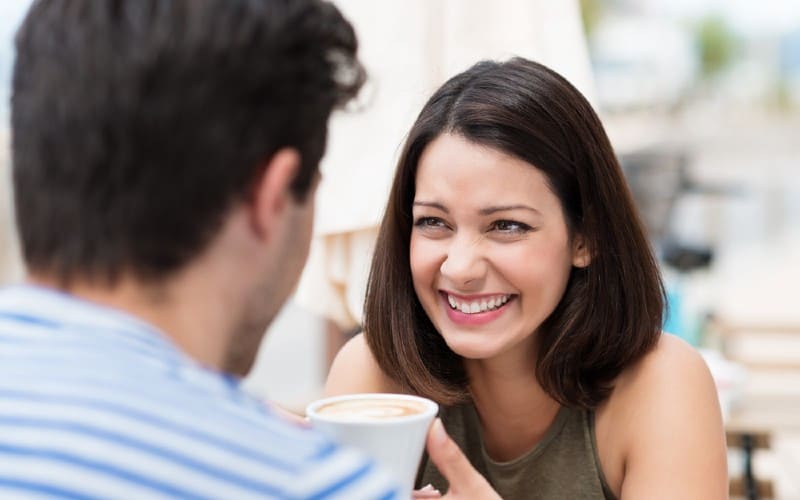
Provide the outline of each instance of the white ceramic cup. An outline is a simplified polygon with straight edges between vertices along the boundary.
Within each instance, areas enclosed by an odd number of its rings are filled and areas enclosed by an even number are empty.
[[[429,428],[438,411],[438,404],[428,399],[410,395],[369,393],[340,396],[318,400],[307,406],[306,413],[313,427],[328,435],[337,442],[359,449],[371,457],[394,477],[400,487],[400,498],[410,498]]]

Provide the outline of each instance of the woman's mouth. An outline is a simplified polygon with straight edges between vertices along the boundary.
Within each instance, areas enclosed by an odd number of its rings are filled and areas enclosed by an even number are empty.
[[[446,292],[440,292],[445,304],[448,316],[453,322],[460,324],[481,324],[494,320],[504,312],[506,308],[505,306],[517,296],[513,294],[502,294],[486,295],[478,297],[463,297],[452,295]]]
[[[459,311],[465,314],[475,314],[497,309],[506,304],[513,296],[509,294],[494,295],[471,300],[462,299],[445,293],[446,297],[451,309]]]

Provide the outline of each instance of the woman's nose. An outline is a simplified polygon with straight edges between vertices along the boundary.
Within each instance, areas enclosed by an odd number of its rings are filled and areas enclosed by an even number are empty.
[[[483,257],[479,242],[473,241],[459,241],[457,238],[449,247],[446,257],[440,268],[441,273],[453,286],[460,287],[466,287],[474,289],[480,288],[486,276],[488,266],[484,255]]]

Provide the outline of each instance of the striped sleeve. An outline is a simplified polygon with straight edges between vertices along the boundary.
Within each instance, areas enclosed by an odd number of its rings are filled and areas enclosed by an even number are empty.
[[[183,355],[168,340],[145,325],[116,313],[69,297],[30,288],[0,290],[0,498],[93,499],[120,498],[173,499],[327,499],[368,500],[397,498],[398,494],[389,474],[355,451],[337,446],[315,431],[285,421],[268,410],[264,404],[241,391],[237,380],[203,367]]]
[[[352,449],[345,449],[334,445],[330,445],[307,463],[298,473],[298,478],[287,488],[287,498],[308,500],[383,499],[398,499],[398,493],[392,478],[386,471],[376,465],[362,454]]]

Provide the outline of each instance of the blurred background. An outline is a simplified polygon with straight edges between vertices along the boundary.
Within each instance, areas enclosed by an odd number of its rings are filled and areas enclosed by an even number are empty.
[[[246,382],[251,391],[297,410],[320,394],[331,355],[358,327],[372,245],[401,141],[427,97],[444,80],[480,59],[522,55],[553,67],[580,89],[600,113],[632,189],[663,268],[670,306],[665,329],[700,348],[716,378],[729,435],[732,489],[743,497],[800,499],[800,263],[800,4],[793,0],[529,0],[333,0],[354,23],[371,79],[357,108],[333,117],[328,153],[321,167],[325,176],[318,195],[316,229],[310,260],[296,293],[266,337],[256,368]],[[0,275],[5,283],[22,278],[12,222],[8,156],[8,92],[13,56],[13,33],[31,0],[0,1],[0,244]]]

